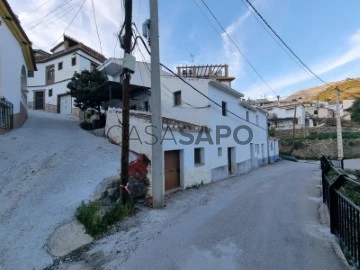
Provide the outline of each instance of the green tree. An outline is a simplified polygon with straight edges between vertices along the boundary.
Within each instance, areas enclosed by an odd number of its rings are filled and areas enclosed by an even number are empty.
[[[357,98],[354,102],[350,110],[351,112],[351,119],[352,121],[360,123],[360,98]]]
[[[95,70],[91,71],[85,70],[80,73],[75,72],[75,73],[71,80],[67,85],[67,87],[70,91],[68,92],[71,96],[75,98],[75,106],[83,110],[90,108],[96,109],[96,110],[100,111],[101,101],[94,99],[88,100],[87,96],[105,82],[107,81],[107,77],[99,71],[95,69]]]

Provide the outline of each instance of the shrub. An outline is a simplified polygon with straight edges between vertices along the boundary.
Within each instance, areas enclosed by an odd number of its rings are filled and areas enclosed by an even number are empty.
[[[135,212],[133,203],[131,202],[125,205],[121,205],[120,203],[116,203],[107,211],[103,210],[99,201],[98,200],[92,201],[85,203],[83,201],[76,211],[76,217],[85,227],[87,233],[93,236],[98,235],[107,231],[108,227],[122,220],[123,218],[134,215]]]

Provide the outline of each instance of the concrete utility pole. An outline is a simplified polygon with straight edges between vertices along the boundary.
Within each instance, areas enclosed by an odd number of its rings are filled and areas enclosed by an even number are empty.
[[[128,70],[122,76],[124,75],[122,91],[123,89],[122,96],[123,105],[122,114],[122,130],[121,163],[121,186],[125,187],[128,183],[129,148],[129,102],[130,84],[130,80],[131,76]],[[124,24],[125,34],[123,47],[124,49],[124,59],[126,54],[131,54],[132,24],[132,0],[125,0],[125,19]],[[122,204],[126,203],[128,199],[128,195],[127,191],[123,187],[120,190],[120,195]],[[119,36],[119,39],[123,38]]]
[[[338,160],[342,160],[343,158],[343,144],[342,133],[341,120],[339,104],[339,93],[340,91],[338,87],[336,85],[335,91],[336,89],[336,117],[337,135],[337,140],[338,156]]]
[[[156,136],[153,137],[152,150],[152,185],[153,207],[156,208],[164,208],[164,156],[161,142],[162,134],[162,123],[161,100],[160,71],[159,41],[158,18],[158,0],[150,0],[150,33],[151,55],[151,106],[153,130],[152,134]]]

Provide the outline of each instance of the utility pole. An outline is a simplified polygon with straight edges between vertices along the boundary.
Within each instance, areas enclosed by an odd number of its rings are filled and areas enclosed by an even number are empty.
[[[342,160],[343,158],[343,144],[342,133],[341,120],[339,104],[339,93],[340,91],[338,87],[337,86],[335,87],[336,93],[336,117],[337,135],[337,140],[338,156],[338,160]]]
[[[152,186],[153,208],[164,208],[164,159],[161,141],[162,135],[162,123],[161,100],[160,71],[159,41],[158,18],[158,0],[150,0],[150,33],[151,55],[151,100],[152,122],[153,128],[152,135],[153,133],[152,154]]]
[[[128,194],[124,187],[126,187],[128,183],[129,148],[129,112],[130,80],[131,76],[129,71],[123,70],[126,71],[121,75],[123,76],[122,93],[122,99],[123,103],[122,116],[122,134],[121,157],[121,183],[122,187],[120,190],[120,195],[122,204],[126,203],[128,199]],[[123,47],[124,51],[124,60],[126,54],[131,54],[132,24],[132,0],[125,0],[125,17],[124,24],[125,34]],[[123,38],[119,36],[119,39]]]

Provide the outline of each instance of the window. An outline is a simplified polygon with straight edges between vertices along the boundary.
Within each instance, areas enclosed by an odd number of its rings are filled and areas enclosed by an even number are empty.
[[[227,116],[227,103],[223,101],[222,102],[222,114],[223,116]]]
[[[47,66],[46,69],[46,82],[47,84],[51,84],[54,83],[55,77],[55,70],[54,65],[50,65],[52,66]]]
[[[72,57],[74,58],[71,58],[71,65],[74,66],[76,65],[76,57]]]
[[[90,67],[90,71],[92,71],[96,69],[97,69],[97,68],[99,65],[93,62],[91,62]]]
[[[144,103],[144,109],[145,111],[149,111],[149,103],[150,102],[146,101]]]
[[[218,155],[219,157],[222,156],[222,149],[220,146],[218,149]]]
[[[318,113],[318,111],[316,110],[314,110],[314,114],[317,115]]]
[[[28,77],[34,77],[34,71],[28,71]]]
[[[63,68],[63,62],[59,62],[58,65],[58,70],[62,70]]]
[[[249,121],[249,112],[247,110],[246,115],[246,121]]]
[[[176,91],[178,92],[174,92],[174,106],[178,106],[181,105],[181,91]]]
[[[194,164],[197,165],[203,165],[204,163],[204,148],[195,148],[194,151]]]
[[[53,96],[53,89],[49,89],[48,92],[48,96],[51,97]]]
[[[259,123],[259,118],[257,114],[256,116],[256,125],[260,124]]]

